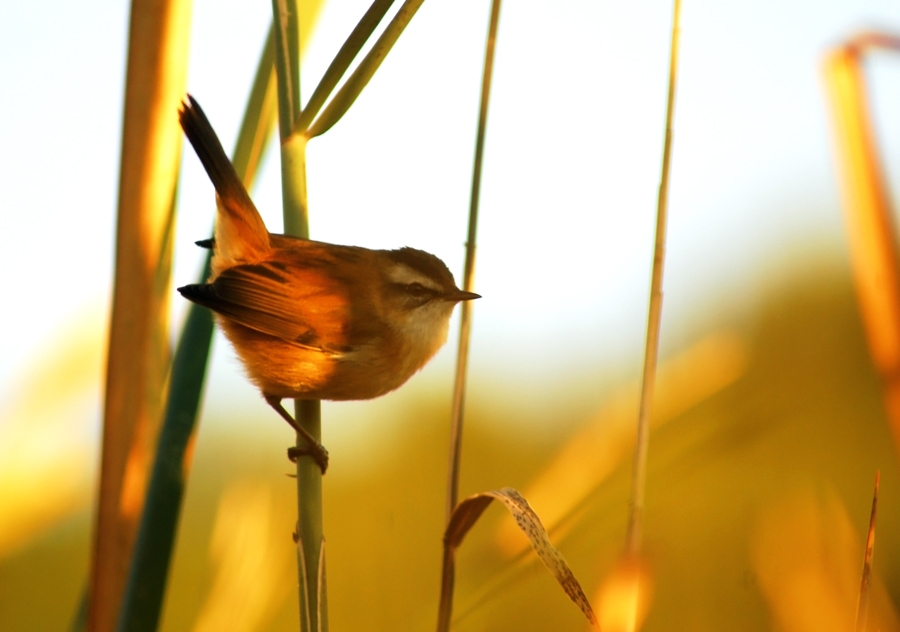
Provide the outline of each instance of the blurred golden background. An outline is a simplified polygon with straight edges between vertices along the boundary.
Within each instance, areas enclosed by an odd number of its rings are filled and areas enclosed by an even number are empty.
[[[821,61],[824,51],[861,25],[900,29],[900,11],[889,3],[764,3],[744,8],[689,1],[685,6],[681,87],[677,109],[662,359],[651,443],[645,533],[647,600],[642,630],[849,630],[853,622],[876,469],[882,473],[869,629],[900,630],[897,445],[891,436],[878,375],[867,350],[845,239]],[[476,288],[485,297],[476,307],[461,490],[465,494],[512,485],[529,498],[602,617],[624,540],[659,155],[670,6],[658,1],[636,8],[571,1],[550,8],[530,2],[507,3],[501,20]],[[67,629],[86,582],[96,479],[121,94],[123,7],[98,0],[75,14],[61,4],[51,7],[45,24],[23,6],[0,28],[1,76],[16,88],[0,98],[9,145],[2,172],[10,200],[0,220],[0,265],[14,309],[6,309],[0,400],[0,630]],[[486,3],[463,8],[427,3],[349,119],[309,148],[312,234],[319,239],[377,247],[411,245],[439,253],[458,275]],[[333,456],[325,487],[329,614],[333,629],[418,630],[433,627],[438,597],[453,340],[436,361],[400,391],[374,402],[324,405],[325,441]],[[217,338],[162,626],[164,630],[296,630],[295,490],[284,451],[292,437],[243,379],[231,350]],[[505,512],[492,507],[460,548],[454,630],[586,629],[586,622],[530,553]],[[197,2],[189,80],[229,147],[271,8]],[[192,241],[208,236],[213,201],[197,164],[184,159],[174,277],[179,284],[192,281],[199,264]],[[872,105],[889,187],[897,183],[897,58],[886,54],[867,61]],[[330,3],[310,48],[309,73],[315,75],[365,5]],[[254,194],[262,210],[278,216],[277,158],[268,157]],[[414,184],[397,191],[394,175],[411,170]],[[33,48],[72,51],[72,60]],[[185,306],[173,300],[175,330]],[[113,36],[89,37],[111,23]]]
[[[846,267],[811,256],[788,278],[770,284],[758,313],[742,322],[709,323],[709,335],[664,359],[650,461],[645,542],[654,587],[645,630],[846,629],[852,625],[875,469],[883,473],[874,566],[877,590],[873,604],[881,630],[898,629],[896,563],[900,541],[890,526],[898,520],[896,453],[882,409],[880,387],[867,353]],[[325,479],[329,612],[334,629],[422,629],[432,626],[438,591],[448,413],[445,398],[429,396],[425,385],[376,411],[363,446],[332,442],[333,465]],[[289,433],[259,414],[252,399],[244,409],[203,417],[162,629],[287,630],[297,625],[292,529],[295,491],[283,453]],[[462,490],[476,491],[514,485],[528,497],[599,610],[597,591],[621,553],[630,483],[630,440],[618,429],[634,416],[634,380],[606,378],[607,396],[599,401],[581,384],[556,389],[557,401],[528,405],[496,398],[489,389],[473,382],[464,453]],[[4,519],[0,587],[3,630],[65,629],[76,607],[87,568],[90,480],[72,481],[96,450],[72,440],[60,453],[49,453],[67,424],[43,432],[32,454],[48,457],[41,467],[12,471],[4,457],[3,479]],[[494,507],[468,537],[460,552],[455,629],[584,629],[584,621],[533,556],[520,554],[528,545],[504,512]],[[559,466],[572,485],[541,489]],[[572,451],[589,452],[580,459],[553,460]]]

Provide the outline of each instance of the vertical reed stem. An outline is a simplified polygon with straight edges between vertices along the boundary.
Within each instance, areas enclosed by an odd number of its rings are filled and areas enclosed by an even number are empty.
[[[632,483],[632,496],[626,542],[626,553],[635,557],[640,554],[643,520],[649,434],[649,425],[657,364],[662,302],[662,285],[665,254],[668,202],[668,192],[672,137],[672,125],[677,77],[677,70],[680,29],[680,0],[675,0],[672,31],[664,148],[661,179],[658,196],[655,244],[645,351]]]
[[[477,229],[485,135],[493,70],[494,54],[501,0],[493,0],[486,46],[473,171],[465,262],[462,284],[462,290],[471,291],[473,285]],[[458,501],[458,492],[462,433],[471,324],[471,302],[465,300],[461,305],[460,331],[451,418],[451,432],[446,515],[448,524]],[[437,629],[441,631],[449,630],[451,620],[455,567],[453,548],[445,545],[442,566],[442,580]]]
[[[306,136],[292,132],[301,113],[300,98],[300,55],[298,4],[297,0],[273,0],[276,48],[275,63],[278,81],[284,233],[309,239],[308,208],[306,177]],[[313,459],[307,456],[297,458],[296,471],[298,514],[297,529],[295,534],[298,550],[300,629],[304,632],[322,632],[327,630],[327,617],[325,610],[323,512],[322,499],[322,472]],[[316,400],[295,400],[295,421],[321,443],[321,403]],[[307,444],[305,439],[299,432],[296,437],[296,446],[301,454]]]

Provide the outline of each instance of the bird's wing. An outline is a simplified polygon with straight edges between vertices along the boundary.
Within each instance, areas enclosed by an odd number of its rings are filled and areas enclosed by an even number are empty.
[[[349,350],[348,330],[353,314],[346,283],[337,283],[321,270],[313,267],[269,261],[260,263],[235,266],[222,271],[212,283],[186,286],[178,289],[185,297],[218,313],[244,326],[302,346],[333,353],[340,353]]]

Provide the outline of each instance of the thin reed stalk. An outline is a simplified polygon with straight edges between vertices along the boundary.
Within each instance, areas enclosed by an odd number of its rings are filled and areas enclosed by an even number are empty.
[[[322,134],[333,126],[353,104],[424,0],[406,0],[372,48],[336,94],[331,97],[341,78],[387,12],[392,1],[375,0],[346,40],[315,90],[306,111],[301,108],[299,55],[301,27],[296,0],[273,0],[276,48],[275,61],[278,82],[284,233],[309,239],[308,203],[306,173],[306,149],[309,139]],[[296,462],[298,515],[296,533],[300,595],[300,630],[322,632],[328,629],[323,523],[322,472],[315,460],[301,456]],[[321,402],[314,400],[295,400],[295,420],[311,436],[321,443]],[[298,432],[296,446],[302,455],[307,440]]]
[[[501,4],[501,0],[493,0],[486,45],[473,170],[465,261],[462,283],[462,290],[471,291],[473,287],[477,228],[483,166],[484,144],[493,72],[494,56]],[[448,525],[458,502],[458,493],[462,435],[469,347],[470,343],[472,306],[470,301],[463,301],[462,306],[451,417],[451,430],[446,511]],[[442,631],[449,630],[451,618],[455,575],[455,558],[452,547],[445,546],[442,565],[442,578],[437,630]]]
[[[306,137],[292,132],[301,113],[300,88],[300,28],[297,0],[273,0],[273,12],[275,28],[275,64],[278,81],[279,129],[280,138],[284,234],[309,239],[308,202],[306,180]],[[327,615],[325,610],[324,551],[322,485],[322,470],[312,458],[301,456],[296,459],[296,478],[298,519],[294,536],[297,546],[299,586],[299,607],[300,629],[304,632],[327,631]],[[321,444],[321,403],[317,400],[295,400],[294,417],[298,425]],[[298,431],[295,444],[299,454],[303,454],[307,444],[306,438]]]
[[[866,632],[871,582],[871,570],[874,551],[875,533],[878,495],[880,483],[880,469],[876,474],[870,518],[870,522],[867,537],[857,610],[855,632]]]
[[[649,428],[657,365],[662,303],[662,288],[665,254],[668,212],[668,195],[672,139],[672,128],[677,80],[680,27],[680,0],[675,0],[673,14],[665,132],[661,179],[658,192],[657,215],[648,320],[633,470],[631,503],[626,538],[626,554],[637,558],[640,554],[642,533],[649,437]]]

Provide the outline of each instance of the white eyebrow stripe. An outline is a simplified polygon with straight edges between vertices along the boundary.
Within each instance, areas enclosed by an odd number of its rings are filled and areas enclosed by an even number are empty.
[[[427,288],[437,291],[441,291],[442,287],[435,280],[419,271],[403,264],[391,266],[389,273],[389,280],[393,283],[408,285],[414,283],[418,283]]]

